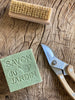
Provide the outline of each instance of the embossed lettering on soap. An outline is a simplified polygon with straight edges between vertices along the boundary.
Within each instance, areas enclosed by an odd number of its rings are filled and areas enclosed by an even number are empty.
[[[13,65],[18,65],[20,68],[19,64],[28,63],[30,61],[32,61],[31,55],[27,55],[19,57],[16,59],[11,58],[13,59],[11,60],[7,60],[6,63],[6,67],[15,66]]]
[[[15,58],[10,59],[12,60],[7,60],[5,61],[6,65],[6,67],[10,67],[14,66],[18,68],[24,72],[29,71],[31,66],[32,65],[28,63],[31,63],[32,60],[31,55],[26,55],[24,56],[18,57],[17,59]],[[26,63],[28,64],[25,64]]]
[[[17,70],[13,69],[15,70],[10,70],[8,73],[8,77],[11,79],[10,84],[14,84],[19,82],[24,81],[30,80],[36,77],[37,76],[35,71],[31,72],[29,71],[31,71],[31,67],[32,59],[31,55],[27,55],[23,56],[23,55],[16,58],[12,58],[11,60],[7,60],[5,61],[6,65],[6,68],[12,67],[16,67],[17,69]],[[18,70],[19,70],[23,72],[22,75],[17,75],[19,74]],[[27,74],[25,73],[28,72]]]
[[[37,77],[37,75],[35,71],[31,72],[26,74],[24,74],[20,76],[11,78],[11,83],[9,84],[13,84],[23,81],[28,81],[32,79]]]

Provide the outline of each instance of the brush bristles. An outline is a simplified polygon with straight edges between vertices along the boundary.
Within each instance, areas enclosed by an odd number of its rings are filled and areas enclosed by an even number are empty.
[[[10,9],[9,12],[10,12],[22,15],[31,17],[36,18],[45,19],[43,20],[48,20],[50,17],[51,12],[51,8],[38,5],[33,4],[20,1],[12,0],[10,5]]]

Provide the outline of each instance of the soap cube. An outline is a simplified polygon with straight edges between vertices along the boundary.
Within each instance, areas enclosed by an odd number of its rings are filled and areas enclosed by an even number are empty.
[[[33,49],[29,49],[29,50],[24,51],[11,55],[1,59],[1,64],[6,78],[9,88],[10,92],[13,92],[26,87],[39,83],[42,81],[39,71],[39,70],[36,63],[32,50]]]

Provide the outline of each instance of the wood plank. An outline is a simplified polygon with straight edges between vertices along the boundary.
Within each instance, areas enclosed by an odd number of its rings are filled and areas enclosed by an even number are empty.
[[[0,58],[10,55],[27,49],[32,48],[42,77],[43,81],[42,83],[36,85],[20,90],[20,91],[8,94],[8,90],[5,78],[4,77],[3,72],[1,66],[0,67],[0,95],[4,95],[2,96],[0,96],[0,100],[72,100],[63,87],[54,73],[50,68],[47,61],[40,44],[43,43],[47,45],[53,49],[57,56],[57,57],[66,62],[73,65],[75,70],[75,0],[35,0],[23,0],[31,3],[38,4],[50,7],[53,7],[53,12],[50,25],[42,25],[35,23],[33,23],[26,21],[16,19],[8,17],[9,5],[10,1],[8,0],[0,0]],[[75,92],[75,82],[72,81],[68,75],[66,78],[70,85],[73,89]]]

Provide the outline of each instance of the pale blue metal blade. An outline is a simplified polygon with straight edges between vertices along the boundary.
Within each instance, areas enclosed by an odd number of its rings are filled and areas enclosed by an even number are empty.
[[[56,57],[54,55],[51,49],[47,46],[43,44],[41,44],[41,45],[43,49],[49,64],[50,64],[51,67],[55,67],[51,69],[55,70],[54,69],[54,68],[58,69],[56,68],[63,70],[64,71],[64,75],[68,74],[65,72],[65,68],[69,65],[68,64],[60,60]],[[55,63],[57,64],[53,64],[53,62]]]
[[[43,44],[41,44],[42,47],[47,58],[49,64],[51,65],[52,59],[54,56],[54,55],[51,49],[47,46]]]
[[[55,56],[54,55],[51,49],[47,46],[43,44],[41,44],[42,47],[45,53],[45,49],[48,53],[50,53],[51,58]]]

